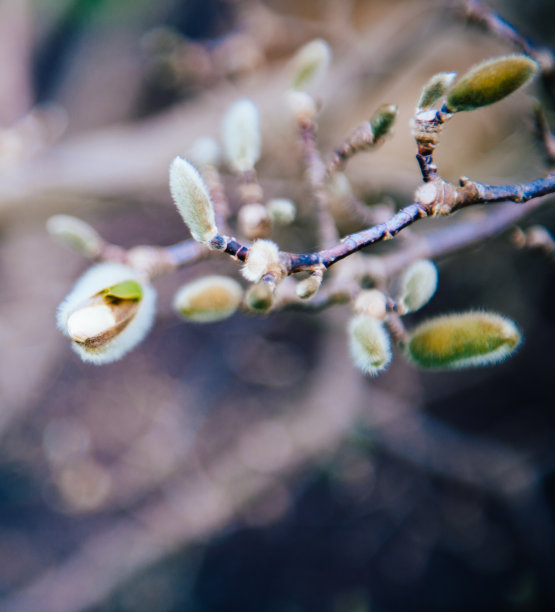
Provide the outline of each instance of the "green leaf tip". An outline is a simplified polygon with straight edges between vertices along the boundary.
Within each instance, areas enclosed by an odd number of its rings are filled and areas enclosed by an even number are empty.
[[[498,314],[478,311],[436,317],[416,327],[411,333],[406,349],[407,355],[417,365],[424,368],[439,369],[453,369],[479,366],[497,363],[512,354],[521,342],[521,335],[514,322]]]
[[[138,281],[132,280],[127,280],[107,288],[103,291],[104,297],[108,298],[124,300],[132,300],[139,301],[142,296],[142,288]]]
[[[535,76],[539,69],[539,63],[524,55],[509,55],[489,60],[475,66],[460,79],[450,90],[447,97],[446,106],[449,112],[469,111],[495,103],[514,92]]]

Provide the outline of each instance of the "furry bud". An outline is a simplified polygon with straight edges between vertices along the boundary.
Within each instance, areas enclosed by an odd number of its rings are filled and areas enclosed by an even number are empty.
[[[521,342],[521,335],[514,323],[498,314],[477,311],[437,317],[425,322],[412,331],[407,346],[407,354],[419,367],[438,369],[452,369],[486,365],[496,363],[511,355]]]
[[[358,315],[350,321],[349,328],[350,352],[356,367],[367,374],[375,375],[387,367],[391,360],[392,356],[390,343],[390,339],[386,331],[382,322],[375,318],[367,315]]]
[[[248,290],[245,297],[245,302],[250,309],[260,312],[266,312],[272,306],[274,298],[274,294],[271,286],[263,282],[259,282],[251,286]]]
[[[400,314],[417,311],[427,303],[433,296],[437,288],[438,280],[438,274],[436,265],[431,260],[420,260],[410,265],[403,274],[401,280],[401,293],[399,299],[401,307]]]
[[[286,103],[290,110],[293,119],[299,124],[305,124],[313,122],[316,118],[317,114],[317,106],[312,96],[304,92],[294,91],[288,91],[286,95]]]
[[[283,277],[283,271],[279,259],[279,247],[274,242],[267,240],[258,240],[250,247],[247,259],[242,269],[242,273],[245,278],[252,282],[258,282],[266,273],[273,273],[278,278]]]
[[[220,165],[222,151],[220,145],[214,138],[208,137],[201,137],[195,141],[189,150],[187,156],[193,163],[199,167],[206,166],[212,166],[216,167]]]
[[[237,101],[229,108],[224,117],[222,125],[222,139],[226,156],[234,172],[242,173],[253,169],[260,156],[260,137],[258,109],[251,99],[242,99]]]
[[[376,289],[360,291],[353,305],[354,311],[358,314],[364,314],[380,320],[385,319],[387,312],[387,298],[385,294]]]
[[[323,279],[323,270],[319,270],[313,273],[308,277],[299,282],[296,287],[296,292],[297,296],[301,299],[309,299],[315,295],[318,291],[322,283]]]
[[[313,89],[325,74],[328,68],[331,58],[331,51],[329,45],[323,39],[316,39],[304,45],[297,53],[292,60],[291,90],[307,92]]]
[[[374,137],[374,142],[376,142],[387,135],[390,131],[395,121],[398,114],[398,107],[393,104],[384,104],[377,109],[373,115],[370,121],[371,126]]]
[[[88,258],[93,259],[99,256],[102,250],[103,240],[93,227],[80,219],[72,216],[59,214],[51,217],[46,221],[46,227],[51,236],[56,239],[59,243],[75,251]]]
[[[215,219],[214,208],[205,184],[197,170],[186,160],[178,156],[173,161],[170,167],[170,190],[174,201],[185,223],[189,229],[193,238],[197,241],[208,245],[212,239],[218,235]]]
[[[270,218],[267,209],[262,204],[256,203],[243,205],[238,214],[238,225],[242,235],[251,240],[265,237],[269,235],[271,227]]]
[[[185,319],[196,322],[203,323],[219,321],[229,317],[235,313],[241,302],[243,290],[239,283],[229,277],[214,275],[198,279],[181,287],[174,297],[173,305],[175,310]]]
[[[57,319],[58,326],[64,334],[71,338],[73,347],[83,360],[97,364],[109,363],[119,359],[143,340],[153,323],[155,312],[156,293],[150,285],[137,277],[137,273],[128,266],[112,263],[103,263],[90,268],[77,282],[70,293],[58,308]]]
[[[423,89],[417,106],[417,111],[426,110],[432,107],[434,103],[446,93],[453,83],[457,74],[456,72],[440,72],[433,76],[426,84]]]
[[[451,112],[468,111],[495,103],[512,93],[531,79],[539,70],[539,64],[525,55],[511,55],[492,59],[477,65],[464,75],[451,89],[447,97],[446,107]]]
[[[296,214],[296,209],[295,205],[291,200],[283,198],[275,198],[268,201],[266,205],[266,208],[272,222],[281,225],[289,225],[295,220]]]

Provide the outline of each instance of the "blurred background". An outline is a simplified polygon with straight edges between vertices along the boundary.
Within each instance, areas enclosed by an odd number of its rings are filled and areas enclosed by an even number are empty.
[[[350,314],[346,306],[319,313],[282,312],[265,317],[239,315],[215,325],[181,323],[171,311],[171,297],[182,283],[215,270],[237,276],[237,267],[227,260],[206,261],[159,280],[159,317],[146,342],[118,363],[97,367],[82,363],[55,327],[55,309],[88,263],[50,240],[43,227],[50,214],[67,213],[83,218],[113,243],[167,245],[188,237],[167,191],[167,167],[175,154],[184,154],[199,135],[218,136],[221,116],[232,101],[248,95],[260,106],[264,146],[258,172],[266,195],[292,197],[300,206],[295,228],[273,236],[284,249],[312,250],[315,241],[294,142],[287,124],[281,96],[287,82],[286,61],[300,45],[318,36],[327,39],[335,56],[318,94],[322,102],[319,142],[327,152],[383,102],[396,103],[401,110],[393,138],[375,153],[361,155],[346,169],[359,197],[369,204],[386,201],[403,207],[420,181],[408,123],[423,84],[436,71],[464,71],[478,60],[513,51],[510,45],[466,22],[457,2],[382,0],[0,0],[0,610],[7,612],[233,612],[355,612],[555,609],[555,417],[553,411],[554,263],[537,251],[518,251],[506,234],[464,253],[439,260],[440,282],[436,297],[411,323],[436,313],[484,307],[505,313],[522,327],[526,342],[515,357],[494,368],[447,373],[420,373],[397,355],[387,372],[374,380],[363,377],[349,362],[345,329]],[[464,175],[491,183],[530,180],[547,172],[531,126],[531,87],[492,107],[457,117],[447,127],[436,157],[448,180]],[[555,5],[549,1],[501,1],[489,3],[540,45],[554,44]],[[524,224],[540,223],[554,231],[555,217],[548,204]],[[232,195],[234,180],[224,177]]]

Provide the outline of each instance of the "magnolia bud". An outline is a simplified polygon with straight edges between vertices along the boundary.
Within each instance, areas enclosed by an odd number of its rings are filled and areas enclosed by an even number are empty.
[[[222,140],[227,158],[234,171],[242,173],[253,169],[260,156],[260,143],[259,114],[256,105],[249,99],[241,99],[231,105],[224,117],[222,125]]]
[[[93,227],[80,219],[69,215],[54,215],[47,220],[46,227],[51,236],[64,246],[68,247],[86,257],[92,259],[98,257],[102,250],[103,240]]]
[[[431,260],[420,260],[410,265],[403,274],[401,280],[401,292],[399,300],[401,307],[400,314],[417,311],[427,303],[433,296],[437,288],[438,280],[438,274],[436,265]]]
[[[512,93],[531,79],[539,71],[539,65],[529,57],[522,55],[510,55],[489,60],[475,66],[460,79],[451,89],[447,97],[446,108],[451,112],[468,111],[495,103]]]
[[[443,96],[453,83],[457,74],[456,72],[440,72],[435,75],[427,82],[422,91],[417,107],[418,110],[425,110],[431,108],[436,101]]]
[[[257,282],[267,273],[273,273],[278,278],[283,277],[283,271],[279,259],[279,247],[274,242],[267,240],[258,240],[250,247],[246,262],[242,269],[243,277],[252,282]]]
[[[112,263],[103,263],[90,268],[77,282],[70,293],[58,308],[57,323],[62,332],[71,338],[73,347],[83,360],[100,365],[118,360],[144,339],[154,320],[156,296],[154,289],[147,283],[139,279],[136,272],[128,266]]]
[[[260,282],[251,286],[246,293],[245,300],[247,306],[253,310],[261,312],[266,312],[272,306],[274,298],[274,294],[271,286],[264,282]]]
[[[181,287],[174,297],[173,305],[175,310],[184,318],[191,321],[202,323],[220,321],[234,314],[241,302],[243,291],[242,287],[234,280],[228,277],[214,275],[198,279]]]
[[[238,216],[238,225],[241,232],[245,237],[251,240],[268,236],[271,229],[270,218],[266,207],[259,203],[244,204],[239,211]]]
[[[370,121],[371,126],[374,137],[374,142],[376,142],[387,135],[390,131],[398,114],[398,107],[393,104],[384,104],[377,109],[373,115]]]
[[[295,205],[291,200],[283,198],[275,198],[268,201],[266,205],[266,208],[269,214],[271,221],[280,225],[289,225],[295,220],[296,214],[296,209]]]
[[[318,272],[312,274],[308,277],[299,282],[296,287],[296,292],[297,296],[301,299],[309,299],[315,295],[319,289],[322,283],[323,279],[323,270],[319,270]]]
[[[354,310],[357,314],[364,314],[380,320],[384,320],[387,313],[387,298],[385,294],[375,288],[370,290],[365,290],[360,292],[355,301],[353,306]]]
[[[208,137],[201,137],[195,141],[189,150],[187,156],[193,163],[199,167],[206,166],[212,166],[216,167],[220,164],[221,158],[221,148],[218,142],[214,138]]]
[[[517,348],[521,341],[521,335],[514,323],[498,314],[478,311],[437,317],[425,322],[412,331],[407,346],[407,354],[418,366],[436,369],[448,369],[478,366],[496,363],[506,358]]]
[[[307,92],[314,88],[327,71],[331,58],[331,51],[329,45],[323,39],[316,39],[302,46],[291,61],[292,70],[291,83],[291,90]]]
[[[295,121],[299,124],[305,124],[313,122],[316,118],[317,114],[317,106],[312,96],[304,92],[292,91],[288,91],[286,95],[286,103]]]
[[[170,190],[174,201],[193,238],[197,241],[208,245],[212,239],[218,235],[215,219],[214,208],[207,189],[198,171],[186,160],[180,157],[176,157],[170,167]]]
[[[375,375],[387,367],[392,357],[390,339],[386,331],[382,322],[375,318],[367,315],[359,315],[352,319],[349,325],[350,349],[355,366],[365,373]]]

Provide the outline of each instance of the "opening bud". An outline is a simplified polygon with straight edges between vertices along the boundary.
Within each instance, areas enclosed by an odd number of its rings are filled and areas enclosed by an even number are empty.
[[[53,238],[61,244],[75,251],[88,258],[93,259],[100,255],[104,241],[92,226],[80,219],[69,215],[54,215],[47,220],[46,225],[47,230]]]
[[[375,318],[367,315],[361,314],[352,319],[349,325],[349,338],[350,350],[355,366],[366,374],[375,375],[386,368],[392,358],[390,339],[382,322]]]
[[[401,280],[401,291],[399,299],[400,304],[399,313],[403,314],[416,311],[425,305],[433,296],[437,288],[438,280],[438,274],[436,265],[431,260],[420,260],[410,265],[403,274]]]
[[[407,354],[414,363],[423,368],[449,369],[479,366],[497,363],[512,354],[521,342],[521,334],[513,322],[496,313],[478,312],[468,312],[437,317],[425,322],[412,331],[407,346]]]
[[[374,138],[374,142],[376,142],[387,135],[390,131],[395,121],[398,114],[398,107],[393,104],[384,104],[377,109],[371,118],[370,122]]]
[[[58,326],[64,334],[71,338],[73,348],[83,360],[100,365],[118,360],[143,340],[153,323],[155,312],[156,293],[150,285],[137,277],[137,273],[128,266],[112,263],[103,263],[91,268],[79,279],[70,293],[58,308],[57,319]]]
[[[291,89],[295,91],[307,92],[313,89],[326,73],[331,59],[331,51],[328,43],[321,39],[315,39],[300,48],[291,61]]]
[[[215,219],[214,208],[205,184],[197,170],[186,160],[178,156],[173,161],[170,166],[170,190],[175,204],[185,223],[188,227],[192,236],[196,241],[209,245],[210,241],[218,235]]]
[[[223,119],[222,126],[222,139],[225,153],[230,165],[235,172],[242,173],[253,169],[260,156],[260,145],[259,112],[253,101],[245,98],[237,101],[230,106]]]
[[[266,205],[266,208],[270,217],[271,221],[279,225],[289,225],[295,220],[296,214],[296,206],[291,200],[284,198],[275,198],[268,201]]]
[[[539,64],[525,55],[509,55],[489,60],[475,66],[468,72],[451,88],[447,97],[446,106],[450,112],[469,111],[497,102],[515,91],[530,80],[539,70]]]
[[[181,287],[175,295],[173,303],[174,309],[186,320],[203,323],[220,321],[233,315],[241,303],[243,292],[241,285],[233,279],[224,276],[212,275],[191,282]]]
[[[433,76],[426,84],[423,89],[417,106],[417,111],[426,110],[432,107],[434,103],[444,95],[454,82],[457,74],[456,72],[440,72]]]

